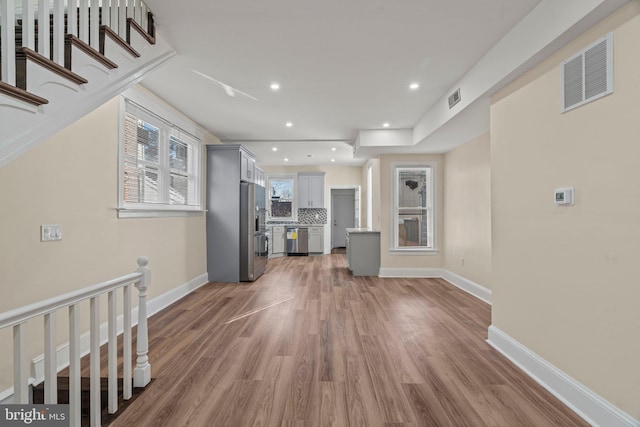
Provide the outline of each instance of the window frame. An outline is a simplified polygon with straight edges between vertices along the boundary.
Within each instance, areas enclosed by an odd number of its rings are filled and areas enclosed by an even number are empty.
[[[200,215],[204,212],[202,191],[203,187],[203,132],[199,127],[158,101],[137,90],[129,89],[120,96],[119,115],[118,187],[118,218],[172,217]],[[125,150],[125,126],[127,113],[132,114],[138,119],[142,120],[159,129],[158,154],[158,184],[159,199],[157,203],[145,202],[125,202],[124,180]],[[187,177],[188,185],[188,193],[187,200],[192,200],[191,204],[180,204],[172,202],[170,186],[171,178],[176,174]],[[170,149],[172,138],[188,146],[187,167],[187,172],[171,167]],[[135,114],[130,111],[136,109]]]
[[[438,253],[437,244],[437,193],[437,166],[435,162],[396,162],[391,164],[391,185],[390,222],[392,236],[390,240],[391,246],[390,251],[395,254],[415,254],[417,253],[434,255]],[[399,231],[397,219],[400,213],[399,198],[399,171],[409,169],[425,169],[429,172],[427,180],[430,188],[427,189],[427,197],[425,210],[427,211],[428,246],[398,246],[399,240]],[[405,208],[421,208],[419,207],[402,207]]]
[[[266,187],[268,207],[269,221],[286,222],[297,222],[298,200],[298,189],[297,174],[266,174]],[[292,187],[292,217],[276,217],[272,216],[271,205],[271,180],[275,179],[284,180],[291,180],[293,184]]]

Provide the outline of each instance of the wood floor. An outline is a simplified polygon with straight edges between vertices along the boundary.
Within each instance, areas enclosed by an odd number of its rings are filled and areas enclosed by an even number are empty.
[[[112,427],[171,426],[540,426],[588,426],[583,421],[484,342],[490,321],[490,307],[440,279],[388,279],[353,277],[347,271],[343,253],[318,257],[287,257],[270,260],[267,273],[254,283],[230,284],[210,283],[150,319],[150,358],[153,380],[146,391],[112,423]]]

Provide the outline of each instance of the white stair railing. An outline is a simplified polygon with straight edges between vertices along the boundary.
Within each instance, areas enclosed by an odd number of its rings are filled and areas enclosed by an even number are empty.
[[[0,61],[2,65],[0,71],[2,81],[12,85],[16,84],[15,57],[16,41],[15,36],[17,20],[21,19],[22,41],[20,46],[36,50],[36,21],[37,23],[37,52],[61,65],[64,65],[65,34],[73,34],[96,50],[99,50],[99,26],[104,25],[109,27],[122,38],[126,38],[127,19],[131,18],[141,26],[145,31],[149,31],[148,24],[148,14],[150,10],[142,0],[0,0],[1,54]],[[67,26],[65,31],[65,14],[67,18]],[[91,14],[91,10],[99,11]]]
[[[123,397],[126,401],[132,397],[132,379],[134,387],[144,387],[151,381],[151,367],[148,360],[148,340],[146,292],[150,282],[150,272],[147,257],[139,257],[137,272],[0,314],[0,329],[13,327],[14,391],[14,404],[29,404],[29,385],[28,366],[30,359],[27,349],[27,322],[31,319],[42,317],[44,321],[45,404],[57,404],[57,372],[60,367],[56,366],[56,312],[65,308],[69,312],[69,386],[70,426],[79,427],[81,418],[80,329],[79,309],[81,304],[88,300],[90,307],[90,426],[101,426],[100,365],[100,297],[106,293],[108,298],[108,411],[112,414],[118,410],[117,329],[116,292],[121,289],[123,298]],[[132,357],[132,317],[131,286],[137,287],[139,293],[136,349],[137,353],[136,366],[132,374],[131,363]]]

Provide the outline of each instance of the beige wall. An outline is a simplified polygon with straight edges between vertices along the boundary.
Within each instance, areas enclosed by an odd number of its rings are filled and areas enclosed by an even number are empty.
[[[637,139],[640,134],[640,48],[640,2],[634,1],[612,17],[576,40],[533,71],[507,88],[493,100],[491,111],[493,290],[493,324],[546,360],[632,416],[640,420],[640,339],[640,287],[638,283],[640,261],[640,144]],[[560,62],[613,29],[615,93],[561,115]],[[553,201],[554,188],[575,186],[575,207],[555,207]]]
[[[444,267],[448,270],[487,288],[491,289],[491,184],[490,141],[488,132],[445,154],[444,189]]]
[[[118,201],[118,99],[114,99],[67,128],[0,170],[0,199],[4,201],[0,216],[0,312],[15,308],[135,271],[137,256],[149,256],[152,275],[149,298],[153,298],[206,273],[205,220],[203,215],[187,218],[118,219],[116,209]],[[9,334],[1,335],[0,366],[0,392],[11,386]],[[41,224],[62,224],[63,241],[43,243],[39,241]],[[67,342],[66,336],[62,336],[67,314],[59,313],[59,343]],[[37,354],[42,352],[41,340],[31,340],[30,353]],[[84,326],[88,329],[88,309],[83,309]]]
[[[408,268],[412,269],[429,268],[441,268],[443,264],[444,234],[443,221],[444,215],[444,156],[439,154],[435,155],[428,155],[415,154],[411,155],[384,155],[380,157],[380,207],[381,253],[381,268]],[[428,254],[408,253],[399,254],[390,251],[392,244],[391,215],[391,188],[392,182],[391,171],[392,165],[397,162],[410,162],[414,164],[429,162],[435,163],[436,167],[435,183],[436,187],[436,246],[437,252]]]

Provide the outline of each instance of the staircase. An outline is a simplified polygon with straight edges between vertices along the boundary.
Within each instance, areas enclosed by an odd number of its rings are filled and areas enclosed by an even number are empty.
[[[149,72],[161,65],[176,53],[156,32],[153,14],[142,0],[0,0],[0,168],[25,152],[141,80]]]

